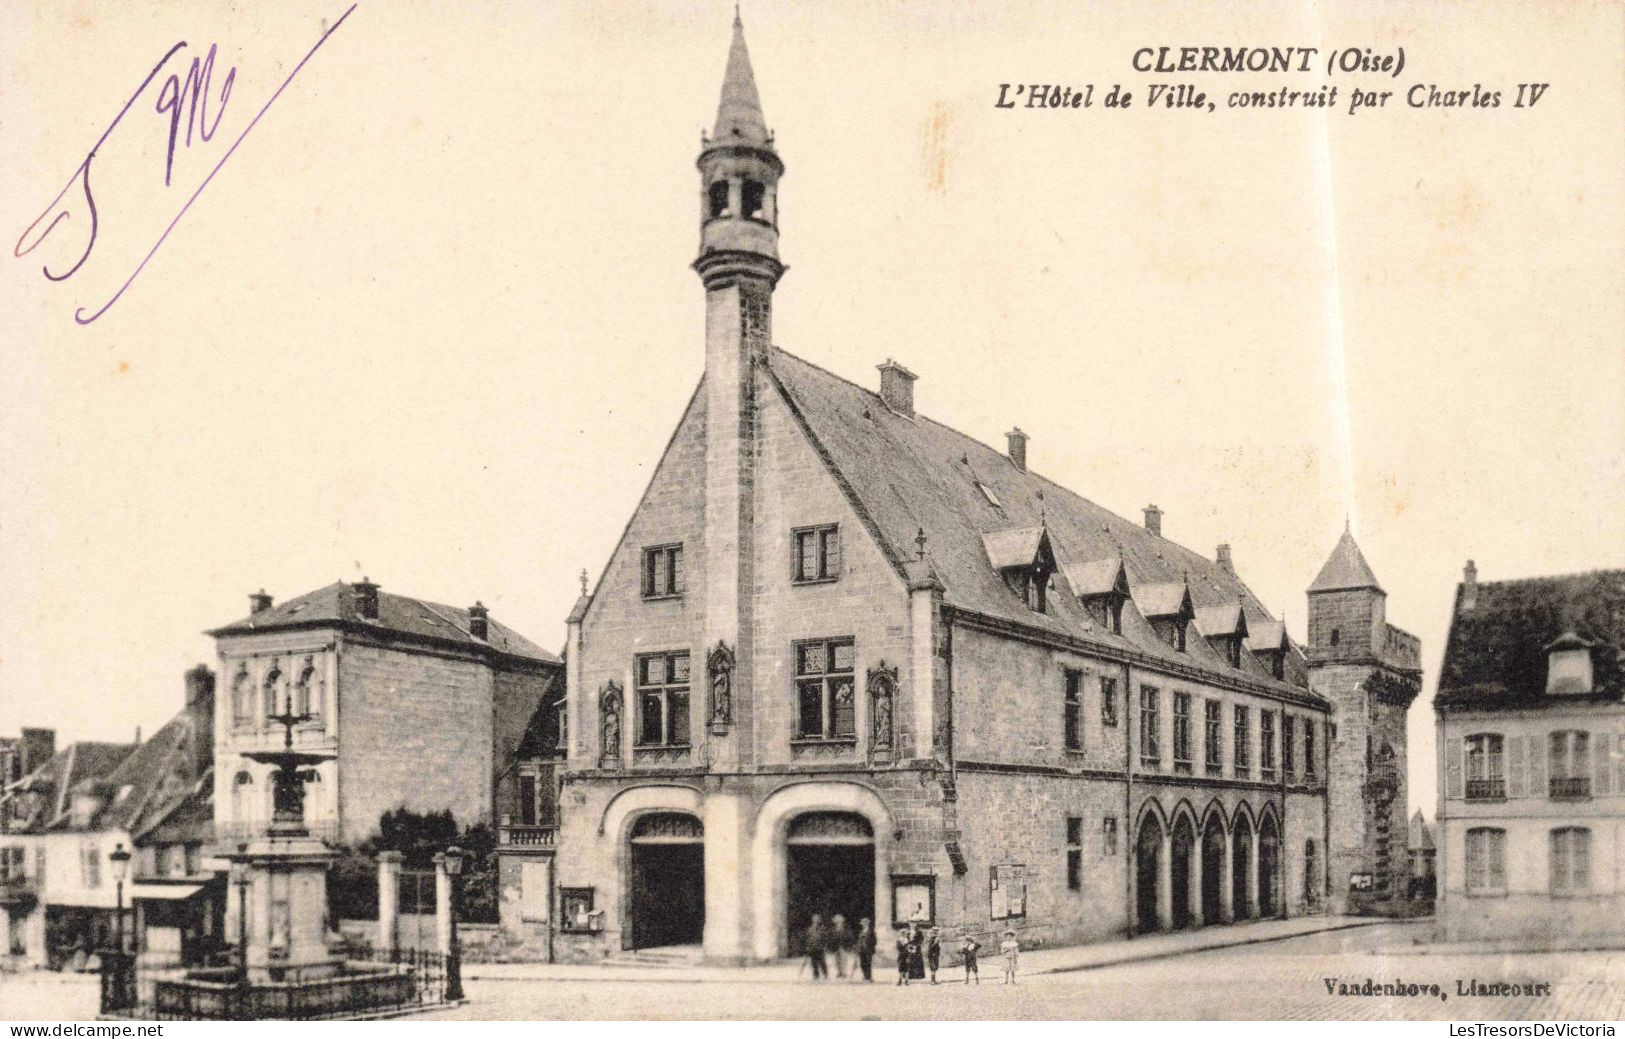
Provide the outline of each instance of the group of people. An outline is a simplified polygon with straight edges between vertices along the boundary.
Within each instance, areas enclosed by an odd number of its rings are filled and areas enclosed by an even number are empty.
[[[821,915],[813,914],[805,935],[804,944],[813,979],[829,978],[832,961],[836,977],[847,978],[851,962],[850,978],[854,981],[872,982],[877,940],[871,919],[862,918],[854,934],[843,916],[837,913],[826,922]],[[898,986],[906,986],[912,981],[926,981],[935,986],[942,964],[942,929],[933,926],[926,930],[917,921],[899,932],[896,941]],[[959,948],[964,984],[980,983],[978,953],[982,945],[968,932],[961,939]],[[1020,945],[1014,930],[1005,930],[999,947],[1005,984],[1015,984]]]

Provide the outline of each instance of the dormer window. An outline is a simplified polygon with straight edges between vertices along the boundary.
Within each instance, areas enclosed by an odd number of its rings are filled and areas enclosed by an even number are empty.
[[[1159,637],[1178,652],[1187,652],[1187,629],[1195,616],[1187,584],[1183,581],[1141,585],[1135,588],[1133,597],[1141,612],[1152,624]]]
[[[1061,569],[1072,591],[1076,595],[1095,623],[1108,633],[1118,635],[1122,634],[1122,613],[1124,604],[1129,597],[1129,587],[1121,558],[1106,558],[1080,564],[1067,564]]]
[[[1239,601],[1204,607],[1197,611],[1196,619],[1201,631],[1223,655],[1230,666],[1237,669],[1241,667],[1244,640],[1248,637],[1249,631],[1244,609]]]
[[[1055,558],[1045,527],[1033,527],[993,531],[983,535],[984,545],[989,561],[1007,585],[1028,608],[1036,612],[1046,612],[1050,578],[1056,570]]]
[[[1584,695],[1593,692],[1592,643],[1570,630],[1545,647],[1548,659],[1547,694],[1552,695]]]

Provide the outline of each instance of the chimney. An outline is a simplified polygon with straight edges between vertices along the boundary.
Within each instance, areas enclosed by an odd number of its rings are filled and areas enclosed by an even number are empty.
[[[1152,504],[1143,508],[1145,529],[1154,536],[1161,537],[1161,520],[1163,513],[1156,505]]]
[[[356,609],[362,619],[371,620],[377,620],[379,616],[379,585],[372,583],[368,577],[364,576],[361,581],[355,583],[352,587],[355,598]]]
[[[193,777],[200,777],[213,762],[213,733],[215,690],[215,673],[205,665],[200,664],[185,672],[186,708],[194,727],[191,743]]]
[[[1231,552],[1231,546],[1228,544],[1219,544],[1216,550],[1216,562],[1224,571],[1233,575],[1235,572]]]
[[[481,602],[478,601],[469,609],[469,631],[472,636],[483,641],[488,639],[488,610]]]
[[[877,366],[881,374],[881,382],[880,395],[884,404],[892,411],[911,418],[914,413],[913,385],[918,376],[889,358],[884,364]]]
[[[1477,570],[1474,561],[1470,560],[1465,563],[1461,608],[1465,610],[1475,609],[1478,590]]]
[[[1006,434],[1009,458],[1018,470],[1025,472],[1027,468],[1026,461],[1026,447],[1029,437],[1019,427],[1015,427]]]
[[[250,595],[251,613],[256,614],[270,609],[273,605],[273,597],[265,592],[263,588],[259,591]]]

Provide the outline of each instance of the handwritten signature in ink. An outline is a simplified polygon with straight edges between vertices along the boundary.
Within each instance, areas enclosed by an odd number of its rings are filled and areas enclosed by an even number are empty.
[[[168,117],[168,141],[165,153],[164,187],[171,183],[177,145],[192,147],[194,131],[204,144],[210,142],[226,112],[237,70],[233,66],[226,74],[217,93],[213,92],[213,75],[218,45],[211,45],[203,58],[194,57],[184,75],[170,73],[159,88],[154,111]],[[149,72],[99,138],[63,188],[18,240],[13,254],[20,259],[35,250],[72,217],[65,199],[77,187],[88,214],[89,230],[82,253],[66,270],[53,270],[49,264],[42,266],[43,276],[54,282],[66,281],[76,275],[90,257],[97,242],[100,220],[91,182],[91,169],[100,149],[133,106],[176,55],[189,46],[184,40],[173,45]],[[74,321],[81,326],[94,322],[113,306],[145,268],[179,222],[239,146],[324,43],[356,9],[353,3],[321,36],[239,134],[176,213],[149,250],[113,295],[95,311],[82,306],[75,310]],[[211,93],[215,104],[211,122]],[[184,113],[185,133],[180,135]]]

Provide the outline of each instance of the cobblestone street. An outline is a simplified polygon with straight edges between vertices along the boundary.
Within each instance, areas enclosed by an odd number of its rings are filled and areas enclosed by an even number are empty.
[[[942,972],[943,985],[897,987],[889,970],[871,986],[801,981],[683,981],[675,971],[670,982],[475,980],[468,985],[469,1005],[428,1017],[469,1019],[516,1018],[1001,1019],[1349,1019],[1497,1020],[1506,1019],[1618,1020],[1625,1015],[1625,951],[1503,955],[1448,950],[1424,955],[1413,939],[1426,932],[1426,924],[1385,924],[1082,971],[1022,976],[1015,987],[1001,986],[996,963],[987,963],[981,986],[963,986],[957,968]],[[1446,995],[1397,998],[1344,996],[1327,993],[1327,978],[1353,985],[1373,981],[1439,986]],[[1551,995],[1478,998],[1456,996],[1456,982],[1551,982]]]

